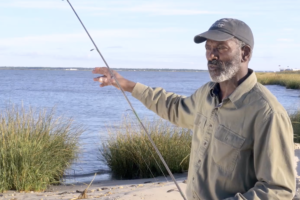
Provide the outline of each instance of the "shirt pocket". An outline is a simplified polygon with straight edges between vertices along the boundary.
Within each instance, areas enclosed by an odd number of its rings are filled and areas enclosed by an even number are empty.
[[[214,137],[213,148],[212,157],[214,161],[218,166],[220,170],[225,174],[223,175],[230,175],[233,171],[236,165],[239,152],[243,144],[244,144],[245,138],[233,132],[233,131],[222,125],[219,125],[215,133]]]

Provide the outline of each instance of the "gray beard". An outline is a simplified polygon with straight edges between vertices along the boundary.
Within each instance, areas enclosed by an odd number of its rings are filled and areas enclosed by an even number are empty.
[[[239,71],[241,62],[240,61],[240,53],[238,50],[237,52],[232,60],[225,63],[221,62],[218,62],[217,65],[219,72],[220,72],[219,75],[213,75],[210,71],[210,77],[213,82],[217,82],[218,83],[226,81],[232,79],[237,73]]]

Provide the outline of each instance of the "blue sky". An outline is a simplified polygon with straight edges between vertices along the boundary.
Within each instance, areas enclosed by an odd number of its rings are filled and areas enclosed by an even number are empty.
[[[230,0],[203,1],[199,0],[105,0],[70,0],[90,32],[111,68],[151,68],[206,69],[206,62],[204,44],[196,44],[192,41],[195,35],[205,31],[217,20],[221,18],[237,18],[247,23],[251,28],[254,34],[255,44],[253,57],[250,63],[250,68],[257,70],[269,70],[274,71],[278,70],[278,66],[293,68],[300,68],[298,59],[300,46],[299,34],[300,30],[300,0],[254,0],[250,1]],[[96,51],[90,51],[93,46],[66,1],[56,0],[1,0],[0,5],[0,66],[68,67],[88,67],[105,66]]]

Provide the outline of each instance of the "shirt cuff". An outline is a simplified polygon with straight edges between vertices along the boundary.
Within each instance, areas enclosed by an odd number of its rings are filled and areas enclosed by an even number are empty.
[[[144,85],[140,83],[136,83],[136,84],[132,92],[132,96],[138,99],[141,99],[143,95],[143,94],[148,87],[149,86]]]

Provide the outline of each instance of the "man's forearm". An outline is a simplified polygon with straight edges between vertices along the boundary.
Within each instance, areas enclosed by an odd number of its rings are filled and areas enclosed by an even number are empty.
[[[178,126],[186,128],[192,128],[194,120],[195,112],[194,114],[195,108],[195,94],[194,94],[187,98],[170,92],[166,92],[163,88],[152,88],[139,83],[134,87],[134,89],[132,92],[132,96],[141,101],[147,108],[151,110],[157,114],[161,117],[169,121]]]
[[[133,90],[136,84],[135,82],[128,80],[124,80],[124,84],[122,84],[122,87],[124,91],[132,93]]]

